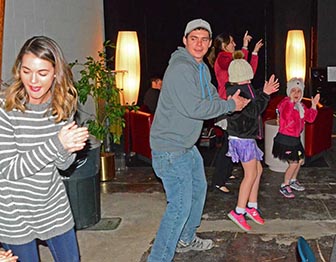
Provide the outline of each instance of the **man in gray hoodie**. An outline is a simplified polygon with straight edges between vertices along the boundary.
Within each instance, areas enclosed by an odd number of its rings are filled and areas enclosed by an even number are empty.
[[[204,120],[211,119],[223,114],[242,110],[250,101],[239,96],[239,90],[227,100],[219,99],[216,88],[210,83],[211,78],[209,70],[203,60],[212,42],[212,32],[209,23],[201,19],[196,19],[189,22],[186,27],[183,39],[184,47],[180,47],[172,54],[163,79],[163,83],[150,135],[150,141],[152,152],[152,165],[157,176],[162,180],[167,199],[167,206],[147,262],[171,262],[175,252],[186,252],[192,250],[201,251],[211,249],[214,245],[211,239],[202,239],[196,236],[196,230],[200,225],[206,194],[207,186],[202,157],[195,145],[200,135]]]

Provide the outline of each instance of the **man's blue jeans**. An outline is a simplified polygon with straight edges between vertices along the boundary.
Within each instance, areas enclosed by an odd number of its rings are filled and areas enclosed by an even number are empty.
[[[74,229],[71,230],[61,235],[54,237],[50,239],[46,240],[46,242],[51,252],[55,262],[79,262],[80,260],[78,246],[76,237]],[[38,253],[37,245],[36,240],[34,240],[26,244],[18,245],[14,245],[2,243],[3,247],[7,250],[12,250],[14,255],[19,257],[19,262],[38,262],[40,261]]]
[[[174,256],[176,247],[178,241],[182,240],[187,243],[191,242],[195,236],[197,227],[200,225],[206,194],[207,186],[204,169],[203,159],[195,145],[193,148],[177,152],[164,152],[152,151],[152,165],[157,176],[162,180],[166,195],[167,201],[167,206],[148,259],[148,262],[171,262]]]

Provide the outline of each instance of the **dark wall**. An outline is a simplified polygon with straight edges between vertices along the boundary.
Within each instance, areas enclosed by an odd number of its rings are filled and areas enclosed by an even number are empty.
[[[335,49],[336,41],[336,28],[335,24],[336,0],[319,0],[318,3],[318,9],[317,7],[318,12],[317,17],[318,17],[317,30],[317,67],[324,67],[332,65],[335,66],[336,64],[336,47]]]
[[[336,39],[336,31],[334,15],[336,8],[336,1],[332,0],[285,0],[281,1],[274,1],[274,31],[275,65],[275,74],[279,77],[281,85],[280,92],[285,93],[286,88],[285,69],[285,54],[286,34],[289,29],[302,29],[304,32],[306,43],[307,64],[305,96],[309,97],[314,95],[319,92],[321,96],[320,102],[325,105],[333,107],[336,111],[336,82],[327,82],[326,66],[331,65],[336,66],[336,51],[335,47]]]
[[[121,30],[137,30],[139,38],[141,57],[141,84],[139,101],[141,105],[143,95],[149,86],[148,80],[151,75],[164,72],[171,54],[177,47],[182,45],[182,38],[186,23],[195,18],[202,18],[210,22],[214,37],[223,31],[231,32],[235,38],[237,45],[237,49],[241,47],[243,34],[247,29],[254,38],[250,46],[251,52],[257,40],[263,37],[265,44],[259,54],[259,66],[253,83],[257,87],[261,87],[264,81],[271,73],[275,73],[281,84],[280,93],[285,93],[286,80],[285,67],[285,51],[287,32],[293,29],[303,29],[306,41],[307,65],[306,95],[310,95],[312,89],[310,77],[310,68],[323,67],[330,65],[336,65],[336,28],[334,24],[334,14],[336,10],[336,0],[251,0],[247,1],[239,0],[234,1],[222,0],[195,0],[183,1],[179,0],[161,1],[148,0],[144,1],[128,0],[104,0],[106,38],[116,42],[117,32]]]
[[[327,66],[336,66],[336,50],[335,46],[336,40],[336,29],[335,24],[334,9],[336,12],[336,1],[332,0],[318,0],[317,17],[317,35],[315,40],[317,53],[316,55],[317,59],[316,67],[313,69],[312,80],[312,94],[319,92],[321,96],[320,100],[322,104],[327,105],[332,107],[336,113],[336,82],[332,81],[328,81]],[[336,117],[334,121],[336,124]]]
[[[219,1],[198,0],[180,1],[157,1],[149,0],[145,1],[123,0],[104,0],[105,24],[105,38],[116,42],[117,34],[119,30],[134,30],[138,32],[140,46],[141,64],[141,84],[138,104],[142,104],[142,98],[149,85],[148,80],[151,75],[159,73],[163,74],[171,54],[177,47],[183,45],[182,39],[186,23],[191,20],[197,18],[202,18],[206,20],[211,24],[214,37],[223,31],[230,32],[235,38],[238,50],[242,45],[242,38],[246,30],[254,37],[250,45],[250,49],[251,53],[256,42],[261,38],[265,40],[265,45],[259,53],[259,66],[254,81],[255,86],[262,86],[266,75],[269,75],[268,71],[270,67],[268,61],[270,52],[269,47],[273,45],[271,40],[267,38],[271,35],[272,23],[272,10],[270,0],[230,1],[225,0]]]
[[[274,61],[275,73],[281,83],[280,92],[285,94],[286,86],[285,57],[286,41],[288,29],[289,30],[299,29],[304,31],[306,45],[307,63],[307,69],[306,76],[309,76],[309,67],[312,62],[311,38],[312,36],[311,31],[315,24],[316,11],[315,0],[284,0],[280,1],[274,1],[274,33],[273,37],[274,41],[274,48],[276,51],[274,54]]]

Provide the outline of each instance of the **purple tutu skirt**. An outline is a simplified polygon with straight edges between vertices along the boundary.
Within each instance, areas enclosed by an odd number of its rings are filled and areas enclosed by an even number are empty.
[[[229,136],[229,147],[228,151],[226,155],[232,158],[232,162],[236,163],[240,161],[242,162],[246,162],[250,161],[254,159],[261,161],[263,158],[263,153],[259,148],[256,143],[255,139],[230,138]]]

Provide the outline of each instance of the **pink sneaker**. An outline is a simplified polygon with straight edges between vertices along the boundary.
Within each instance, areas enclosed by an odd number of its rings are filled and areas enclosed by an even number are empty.
[[[264,219],[261,217],[258,210],[254,208],[250,208],[246,207],[246,213],[247,217],[254,221],[256,223],[262,225],[265,223]]]
[[[251,230],[251,226],[247,223],[245,218],[243,214],[237,214],[233,209],[228,215],[229,218],[238,226],[243,230],[245,231],[249,231]]]
[[[290,199],[295,198],[295,196],[291,189],[292,188],[288,185],[284,185],[286,186],[281,186],[279,191],[280,191],[281,194],[285,197]]]

